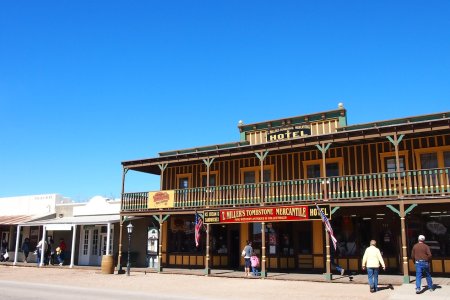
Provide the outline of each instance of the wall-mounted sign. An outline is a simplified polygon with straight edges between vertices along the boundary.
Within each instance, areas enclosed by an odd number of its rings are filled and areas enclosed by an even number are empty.
[[[204,223],[237,223],[260,222],[292,221],[316,220],[321,218],[319,213],[315,205],[297,205],[295,206],[262,207],[252,208],[232,209],[220,210],[204,211]],[[319,205],[320,208],[329,219],[331,219],[329,205]]]
[[[173,208],[174,206],[174,191],[172,190],[162,190],[164,191],[150,192],[149,191],[148,202],[148,208]]]
[[[267,141],[270,142],[285,140],[296,138],[307,135],[311,135],[311,131],[310,126],[304,125],[296,125],[298,126],[293,126],[277,128],[272,129],[267,132]]]

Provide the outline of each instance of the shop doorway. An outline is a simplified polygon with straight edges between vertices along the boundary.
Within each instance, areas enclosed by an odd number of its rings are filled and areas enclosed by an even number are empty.
[[[239,267],[240,259],[241,255],[240,242],[240,234],[239,229],[231,229],[230,232],[230,251],[229,255],[230,267],[236,271]]]

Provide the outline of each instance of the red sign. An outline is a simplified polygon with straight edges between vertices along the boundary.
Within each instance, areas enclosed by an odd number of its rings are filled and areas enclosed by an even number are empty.
[[[220,223],[240,223],[251,222],[294,221],[305,220],[309,219],[309,211],[308,206],[283,206],[275,207],[253,208],[240,209],[224,210],[220,210]]]

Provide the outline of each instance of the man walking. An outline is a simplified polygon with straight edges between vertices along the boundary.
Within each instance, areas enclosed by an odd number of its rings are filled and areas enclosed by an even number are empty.
[[[421,284],[422,274],[425,273],[428,289],[430,292],[434,291],[432,280],[430,272],[429,262],[432,256],[429,246],[424,243],[425,239],[425,235],[418,235],[418,242],[413,247],[411,253],[411,258],[415,261],[416,275],[416,294],[419,294],[421,291]]]
[[[380,264],[385,271],[385,266],[380,250],[376,246],[376,241],[371,239],[370,245],[365,251],[363,258],[362,265],[363,270],[367,267],[368,280],[370,287],[370,292],[373,293],[378,291],[378,276]]]

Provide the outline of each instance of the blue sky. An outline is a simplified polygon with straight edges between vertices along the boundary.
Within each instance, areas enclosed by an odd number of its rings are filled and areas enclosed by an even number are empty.
[[[159,152],[235,141],[239,139],[238,120],[250,123],[335,109],[341,101],[348,111],[348,121],[352,124],[431,113],[450,111],[450,1],[133,1],[1,1],[0,13],[0,197],[57,192],[80,202],[96,195],[119,197],[121,186],[121,161],[155,157]],[[126,191],[146,191],[159,189],[159,177],[128,172]]]

